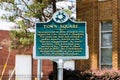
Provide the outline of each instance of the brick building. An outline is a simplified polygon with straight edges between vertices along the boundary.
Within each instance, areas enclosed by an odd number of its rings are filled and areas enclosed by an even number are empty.
[[[13,75],[13,77],[12,79],[14,80],[15,76],[14,75],[19,75],[16,78],[18,77],[21,78],[20,80],[25,80],[22,78],[28,77],[25,79],[28,80],[32,80],[30,79],[35,80],[37,77],[37,60],[35,60],[33,59],[32,48],[31,48],[24,53],[24,55],[21,55],[22,51],[18,50],[14,50],[10,53],[10,57],[8,58],[8,62],[6,67],[5,70],[4,69],[7,58],[9,54],[8,48],[9,47],[5,46],[9,44],[9,31],[7,30],[0,30],[0,76],[0,80],[3,79],[1,80],[7,80],[9,78],[13,71],[16,65],[16,70]],[[43,74],[43,78],[41,79],[46,80],[47,80],[48,76],[48,75],[53,69],[53,63],[51,61],[47,60],[43,60],[42,64],[43,66],[42,70]],[[7,43],[4,45],[2,44]],[[32,76],[32,77],[29,76],[33,75]],[[4,72],[4,74],[2,73]],[[3,74],[3,77],[2,75]],[[2,76],[2,78],[1,77]]]
[[[76,69],[80,70],[93,69],[102,69],[106,68],[113,69],[120,69],[120,35],[120,0],[77,0],[77,18],[83,21],[86,21],[87,23],[88,42],[89,48],[89,59],[87,60],[77,60],[76,63]]]

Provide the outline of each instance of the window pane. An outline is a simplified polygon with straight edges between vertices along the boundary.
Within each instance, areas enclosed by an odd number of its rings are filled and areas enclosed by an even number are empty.
[[[112,48],[102,48],[101,51],[101,63],[103,64],[108,63],[112,63]]]
[[[107,22],[102,22],[101,25],[101,30],[104,31],[112,30],[112,22],[110,21],[105,21]]]
[[[101,69],[107,69],[105,68],[110,69],[112,68],[112,65],[103,65],[102,64]]]
[[[112,33],[102,33],[101,36],[101,46],[104,47],[112,46]]]

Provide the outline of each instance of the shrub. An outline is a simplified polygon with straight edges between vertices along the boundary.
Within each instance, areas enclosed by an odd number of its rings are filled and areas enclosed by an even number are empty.
[[[119,71],[113,70],[108,70],[106,69],[104,70],[92,71],[92,76],[91,80],[120,80],[120,71],[118,70]]]
[[[85,71],[72,70],[74,71],[70,70],[68,70],[64,69],[63,74],[63,80],[120,80],[120,71],[118,70],[119,71],[113,70],[106,70],[108,69],[103,70],[99,70]],[[51,80],[55,80],[54,76],[53,75],[54,72],[51,72],[49,75],[49,79]]]
[[[92,78],[92,74],[90,73],[80,71],[76,70],[68,70],[64,69],[63,72],[63,80],[89,80],[90,78],[91,76]],[[49,75],[49,80],[55,80],[54,76],[54,72],[51,72]],[[57,73],[56,72],[56,74],[57,74]]]

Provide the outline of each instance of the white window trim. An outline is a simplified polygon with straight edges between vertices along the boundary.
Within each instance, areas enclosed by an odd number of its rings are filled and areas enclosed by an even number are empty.
[[[107,48],[112,48],[112,46],[107,46],[109,47],[100,47],[104,49]]]
[[[101,65],[112,65],[112,63],[101,63]]]
[[[99,24],[99,69],[101,69],[101,21]]]
[[[110,30],[106,31],[101,31],[101,33],[111,33],[112,31],[113,30]]]

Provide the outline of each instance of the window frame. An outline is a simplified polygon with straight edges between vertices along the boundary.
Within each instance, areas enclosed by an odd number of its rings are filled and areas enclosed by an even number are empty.
[[[111,33],[112,35],[112,30],[103,31],[101,30],[102,24],[102,22],[105,22],[103,21],[102,20],[99,24],[99,68],[102,69],[102,65],[111,66],[112,66],[112,60],[111,63],[102,63],[102,55],[101,51],[102,53],[101,49],[105,49],[106,48],[110,49],[111,48],[112,50],[113,47],[111,46],[113,45],[104,47],[101,45],[102,41],[101,38],[102,40],[102,34],[107,33]],[[112,25],[112,21],[109,22],[111,22],[111,26]],[[112,28],[113,28],[114,27],[112,27]],[[111,55],[111,57],[112,57],[112,56]]]

